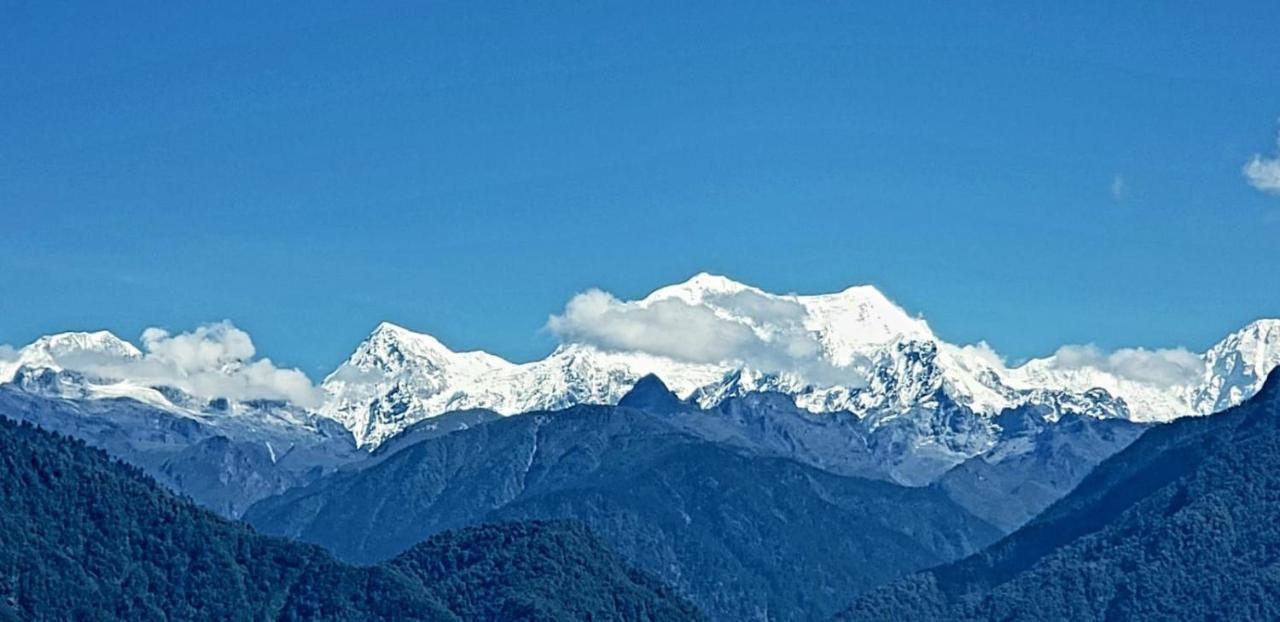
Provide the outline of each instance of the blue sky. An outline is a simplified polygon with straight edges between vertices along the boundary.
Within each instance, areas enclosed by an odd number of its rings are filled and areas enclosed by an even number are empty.
[[[1204,347],[1250,319],[1280,314],[1280,197],[1251,188],[1241,171],[1254,155],[1276,157],[1280,89],[1280,3],[1005,3],[976,7],[969,3],[412,3],[363,8],[354,3],[136,3],[127,11],[91,3],[4,3],[0,31],[0,343],[20,344],[54,330],[106,328],[133,339],[148,325],[180,330],[227,318],[252,334],[260,352],[317,376],[338,363],[380,319],[431,332],[455,348],[483,348],[517,360],[539,357],[555,345],[542,326],[574,293],[597,286],[629,299],[706,269],[777,292],[818,293],[871,282],[955,343],[984,339],[1013,359],[1049,353],[1062,343]]]

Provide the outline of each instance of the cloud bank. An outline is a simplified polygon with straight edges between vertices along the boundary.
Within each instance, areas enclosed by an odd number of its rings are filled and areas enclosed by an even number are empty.
[[[1260,154],[1255,154],[1249,162],[1245,164],[1242,171],[1249,184],[1256,189],[1263,192],[1280,195],[1280,140],[1277,140],[1277,156],[1271,158],[1267,158]]]
[[[323,395],[300,370],[278,368],[269,358],[254,359],[256,351],[249,334],[227,321],[200,326],[192,331],[174,335],[161,328],[147,328],[142,335],[142,355],[138,357],[112,356],[94,352],[77,352],[58,356],[56,362],[64,368],[109,378],[125,379],[151,386],[171,386],[202,398],[222,397],[236,400],[263,399],[287,400],[303,407],[318,407]]]
[[[804,328],[805,310],[800,304],[747,291],[714,296],[702,304],[694,304],[675,298],[636,302],[624,302],[601,290],[593,289],[577,295],[569,301],[563,312],[550,318],[546,327],[563,342],[582,343],[613,352],[639,352],[693,364],[724,364],[747,367],[763,372],[795,374],[813,383],[862,386],[866,374],[855,365],[835,366],[824,359],[818,335]]]
[[[563,343],[581,343],[612,352],[640,352],[692,364],[720,364],[746,367],[765,372],[792,373],[816,385],[864,386],[868,362],[860,359],[848,366],[834,366],[825,354],[818,334],[804,327],[808,312],[803,305],[788,299],[764,295],[753,290],[706,294],[694,303],[677,297],[624,302],[604,291],[592,289],[571,299],[561,314],[550,317],[547,326]],[[1105,351],[1091,344],[1062,346],[1047,362],[1050,368],[1064,371],[1092,369],[1120,379],[1165,388],[1184,386],[1198,382],[1205,368],[1200,356],[1183,348],[1160,349],[1130,348]],[[1010,369],[1004,359],[985,342],[963,346],[951,346],[961,355],[952,362],[962,365],[972,362],[980,368]]]
[[[1068,370],[1090,368],[1111,374],[1123,379],[1163,387],[1183,386],[1194,382],[1200,378],[1204,370],[1204,363],[1198,355],[1183,348],[1149,350],[1144,348],[1123,348],[1107,353],[1093,344],[1083,345],[1069,345],[1059,348],[1052,358],[1054,368]]]

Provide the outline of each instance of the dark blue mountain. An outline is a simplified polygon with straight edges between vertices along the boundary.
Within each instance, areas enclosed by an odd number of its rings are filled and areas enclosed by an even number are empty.
[[[1004,411],[993,420],[999,429],[995,448],[958,465],[946,473],[937,483],[954,501],[1007,533],[1017,529],[1076,487],[1087,474],[1106,458],[1118,452],[1138,438],[1149,426],[1115,418],[1099,418],[1069,414],[1049,423],[1042,408],[1030,405]]]
[[[563,411],[518,415],[417,442],[367,467],[327,475],[308,485],[256,503],[244,517],[259,530],[323,545],[344,560],[365,563],[388,559],[439,531],[496,520],[572,519],[586,524],[629,562],[676,587],[714,618],[722,620],[803,620],[827,618],[847,603],[846,594],[870,588],[909,572],[963,556],[993,541],[1001,533],[955,504],[938,488],[915,488],[831,473],[785,458],[763,455],[747,448],[712,442],[684,431],[673,419],[714,416],[704,411],[656,414],[628,407],[579,406]]]
[[[619,406],[642,410],[657,414],[670,414],[685,410],[697,410],[679,399],[666,385],[659,377],[653,374],[648,374],[638,380],[628,392],[619,400]]]

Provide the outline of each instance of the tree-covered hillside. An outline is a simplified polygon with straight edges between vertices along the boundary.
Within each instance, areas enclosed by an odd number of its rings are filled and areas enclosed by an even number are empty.
[[[0,620],[387,620],[683,620],[699,618],[697,611],[652,579],[631,570],[578,524],[536,523],[492,525],[441,535],[383,566],[355,567],[337,562],[319,548],[263,536],[167,492],[141,472],[75,440],[0,417]]]
[[[1182,420],[1152,429],[1119,454],[1102,463],[1076,490],[1007,539],[965,560],[913,576],[863,596],[842,618],[855,620],[1280,620],[1280,371],[1273,371],[1260,393],[1242,405],[1213,416]]]
[[[697,620],[703,616],[683,601],[668,587],[649,576],[628,567],[581,524],[567,521],[527,521],[495,523],[447,532],[431,538],[389,562],[387,566],[426,586],[463,620],[534,620],[552,622],[563,620]]]

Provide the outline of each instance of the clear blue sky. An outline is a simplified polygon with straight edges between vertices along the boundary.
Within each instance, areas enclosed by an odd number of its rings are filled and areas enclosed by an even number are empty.
[[[1280,109],[1280,3],[896,3],[424,2],[353,9],[362,3],[128,3],[128,9],[84,2],[3,3],[0,24],[0,343],[21,344],[53,330],[107,328],[132,339],[152,324],[179,330],[226,318],[252,333],[262,353],[318,376],[341,360],[376,322],[386,319],[435,334],[456,348],[482,348],[519,360],[541,356],[554,345],[540,327],[576,292],[595,285],[629,298],[708,269],[777,292],[816,293],[872,282],[951,341],[987,340],[1010,358],[1047,354],[1063,342],[1202,348],[1256,316],[1280,316],[1280,199],[1246,185],[1240,169],[1254,153],[1274,156]]]

